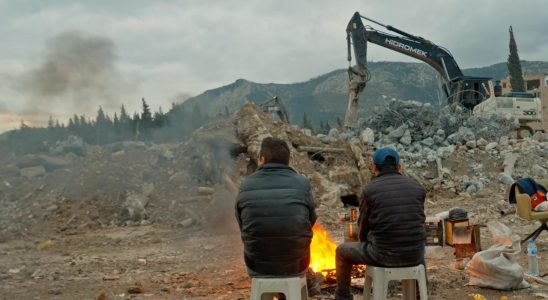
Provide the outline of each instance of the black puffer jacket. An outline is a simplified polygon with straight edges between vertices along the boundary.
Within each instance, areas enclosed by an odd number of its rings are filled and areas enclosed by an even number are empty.
[[[367,252],[380,265],[388,267],[410,266],[423,263],[426,234],[424,226],[425,218],[424,209],[425,189],[416,182],[394,171],[381,174],[375,178],[364,188],[360,205],[360,240],[367,241]]]
[[[244,244],[244,257],[247,267],[256,272],[269,275],[290,275],[300,273],[308,267],[310,259],[310,244],[312,236],[312,227],[316,219],[314,203],[310,189],[310,183],[306,178],[298,174],[291,167],[281,164],[265,164],[254,173],[245,179],[241,185],[236,204],[236,217],[240,226],[242,240]]]

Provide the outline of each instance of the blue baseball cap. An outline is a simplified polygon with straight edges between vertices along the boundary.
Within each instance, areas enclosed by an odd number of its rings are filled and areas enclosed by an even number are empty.
[[[391,164],[399,164],[399,156],[396,150],[392,148],[388,147],[384,147],[377,150],[375,152],[373,156],[373,160],[374,164],[378,165]],[[393,158],[395,162],[386,162],[386,158],[389,157],[389,156]]]

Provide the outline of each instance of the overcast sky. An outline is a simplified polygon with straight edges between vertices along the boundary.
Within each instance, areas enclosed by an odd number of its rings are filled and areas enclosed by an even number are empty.
[[[135,0],[105,1],[0,0],[0,33],[2,44],[0,48],[0,132],[17,127],[22,119],[29,125],[44,125],[50,114],[64,123],[74,113],[94,117],[99,104],[112,114],[123,102],[130,112],[140,109],[140,100],[143,96],[155,111],[161,105],[166,112],[174,101],[179,102],[190,96],[230,83],[240,78],[263,83],[289,83],[303,81],[334,70],[347,67],[345,33],[347,22],[355,11],[380,22],[426,38],[449,49],[462,68],[485,66],[507,60],[508,51],[508,26],[513,25],[521,60],[548,60],[548,3],[544,0],[486,0],[482,1],[466,0],[364,1],[300,0],[226,1],[216,0],[156,1]],[[369,61],[417,61],[384,48],[371,45],[368,54]]]

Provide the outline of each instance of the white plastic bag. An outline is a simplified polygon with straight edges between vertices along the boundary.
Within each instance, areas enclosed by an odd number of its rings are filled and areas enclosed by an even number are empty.
[[[519,236],[513,235],[508,227],[497,221],[493,221],[486,224],[493,236],[495,244],[488,249],[475,254],[467,265],[466,270],[470,276],[469,285],[471,285],[502,290],[510,290],[530,287],[524,279],[523,270],[514,257],[519,254],[521,249]]]

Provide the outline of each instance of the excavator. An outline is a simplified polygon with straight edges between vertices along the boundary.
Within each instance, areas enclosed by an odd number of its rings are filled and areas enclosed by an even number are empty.
[[[278,120],[284,123],[289,123],[289,116],[285,108],[280,99],[276,96],[261,104],[260,106],[263,111],[264,112],[270,115],[274,120]]]
[[[530,123],[538,123],[542,121],[542,107],[540,99],[532,97],[509,97],[499,98],[500,94],[495,92],[495,88],[490,77],[479,77],[465,76],[452,55],[448,50],[424,38],[407,33],[390,25],[386,25],[361,15],[357,11],[350,20],[347,27],[347,59],[350,65],[348,69],[349,83],[349,100],[345,118],[344,127],[351,130],[356,126],[357,111],[359,95],[365,88],[370,76],[367,66],[367,46],[369,42],[418,59],[433,67],[439,74],[442,81],[442,91],[449,105],[460,105],[478,115],[511,113],[518,118],[521,127],[517,134],[521,135],[532,134],[534,130]],[[364,25],[362,19],[366,20],[385,28],[395,34],[386,33]],[[357,65],[352,66],[352,47]]]

